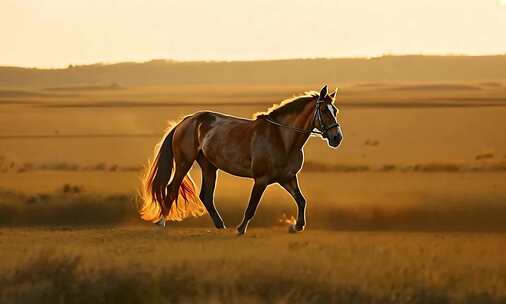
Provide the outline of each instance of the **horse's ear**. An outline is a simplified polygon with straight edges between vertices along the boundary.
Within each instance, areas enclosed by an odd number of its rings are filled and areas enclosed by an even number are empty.
[[[328,94],[328,89],[326,83],[322,88],[320,92],[319,97],[320,99],[324,99]]]
[[[336,88],[336,90],[329,95],[332,99],[335,99],[337,95],[338,91],[338,88]]]

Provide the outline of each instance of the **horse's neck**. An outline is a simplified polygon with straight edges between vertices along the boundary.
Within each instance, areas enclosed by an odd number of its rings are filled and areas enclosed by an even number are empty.
[[[299,113],[292,113],[281,116],[278,121],[283,124],[297,129],[306,130],[310,131],[313,127],[314,110],[310,103]],[[300,150],[304,146],[307,141],[309,137],[310,133],[304,133],[298,132],[292,129],[284,128],[280,128],[281,135],[286,151],[296,151]]]

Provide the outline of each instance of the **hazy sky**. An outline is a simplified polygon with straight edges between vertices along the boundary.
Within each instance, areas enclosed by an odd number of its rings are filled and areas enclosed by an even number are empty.
[[[63,67],[69,64],[82,64],[99,62],[144,61],[156,58],[187,60],[218,60],[368,56],[375,56],[385,54],[506,54],[506,0],[322,0],[318,1],[300,0],[210,0],[206,1],[176,0],[0,0],[0,65],[10,65],[48,67]]]

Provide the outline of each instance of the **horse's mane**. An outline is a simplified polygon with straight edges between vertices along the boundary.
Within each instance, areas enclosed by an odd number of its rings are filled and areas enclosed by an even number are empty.
[[[301,110],[305,106],[307,102],[313,100],[320,95],[315,91],[307,91],[302,95],[296,96],[282,100],[279,104],[275,104],[269,108],[264,112],[258,112],[253,115],[254,119],[262,118],[269,115],[276,117],[277,115],[295,112]]]

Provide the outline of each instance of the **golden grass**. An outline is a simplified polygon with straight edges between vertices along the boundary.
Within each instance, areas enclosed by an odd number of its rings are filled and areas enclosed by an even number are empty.
[[[485,162],[440,162],[420,163],[412,165],[402,165],[386,164],[374,166],[351,164],[330,164],[319,161],[306,161],[303,167],[305,172],[383,172],[388,171],[411,172],[441,172],[445,173],[450,172],[501,172],[506,171],[506,161],[502,160],[497,161],[493,160],[493,154],[487,153],[476,155],[476,160],[488,160]],[[35,163],[28,162],[22,163],[18,163],[0,158],[0,173],[31,173],[39,171],[58,172],[133,172],[139,173],[143,171],[143,166],[137,165],[108,164],[104,162],[86,165],[81,165],[77,163],[61,162]]]
[[[504,234],[470,234],[342,232],[308,231],[302,234],[292,235],[280,230],[253,229],[244,237],[237,237],[230,231],[208,231],[200,229],[170,229],[163,231],[153,228],[62,230],[0,230],[2,241],[0,245],[3,255],[0,265],[0,299],[7,303],[98,303],[165,303],[209,302],[214,303],[472,303],[500,303],[506,300],[506,264],[502,253],[505,249]]]
[[[343,230],[412,231],[506,231],[506,204],[506,193],[500,185],[504,184],[504,173],[400,173],[386,171],[385,173],[303,173],[299,182],[308,201],[308,227],[315,229]],[[40,175],[34,182],[50,182],[51,177],[66,176],[66,184],[57,184],[58,180],[46,185],[36,185],[31,182],[32,174],[25,173],[12,175],[10,180],[14,185],[18,183],[13,176],[26,182],[30,192],[0,191],[0,226],[7,227],[35,226],[40,227],[79,227],[142,224],[137,215],[135,198],[136,175],[131,173],[91,173],[67,173],[55,172]],[[251,181],[220,173],[216,193],[216,204],[228,227],[233,227],[239,223],[247,203],[251,186]],[[281,220],[296,216],[296,209],[292,199],[280,186],[272,185],[265,193],[251,227],[265,227],[288,226]],[[202,217],[189,219],[179,223],[170,223],[169,227],[203,227],[214,229],[208,215]],[[199,174],[193,174],[199,184]],[[41,186],[50,187],[51,191],[44,190]]]
[[[169,121],[199,110],[212,110],[247,117],[285,98],[318,87],[306,85],[190,85],[122,86],[120,90],[101,86],[68,87],[49,90],[4,90],[0,95],[0,187],[7,190],[0,191],[0,303],[77,303],[114,302],[137,303],[182,302],[248,303],[505,303],[506,265],[503,255],[506,226],[506,189],[505,178],[506,142],[502,132],[506,127],[505,86],[499,81],[480,80],[472,82],[357,82],[340,86],[340,119],[344,133],[343,147],[332,151],[320,138],[311,138],[305,150],[306,165],[300,177],[300,184],[308,200],[308,231],[289,236],[286,225],[296,213],[290,196],[277,186],[270,187],[264,196],[246,237],[237,239],[231,230],[215,231],[208,216],[169,225],[165,232],[140,222],[135,211],[134,194],[139,184],[138,170],[143,166]],[[217,185],[216,203],[229,228],[239,223],[251,189],[251,181],[220,173]],[[136,134],[140,136],[96,137],[92,134]],[[199,169],[194,167],[192,173],[199,185]]]
[[[140,166],[144,164],[154,145],[161,137],[168,121],[176,120],[188,114],[201,110],[211,110],[249,118],[286,98],[318,87],[307,85],[208,85],[168,85],[133,87],[126,87],[121,90],[80,91],[78,96],[70,97],[7,97],[0,102],[0,156],[17,163],[67,163],[89,166],[99,163],[116,164],[123,166]],[[387,164],[407,166],[417,164],[459,162],[470,163],[484,159],[477,156],[485,151],[495,151],[497,161],[502,161],[506,150],[506,143],[499,134],[506,126],[504,118],[506,114],[506,95],[505,86],[487,86],[478,81],[457,83],[382,83],[381,88],[349,84],[332,86],[342,87],[336,105],[343,111],[339,115],[345,138],[343,146],[337,151],[329,149],[326,143],[317,137],[311,138],[305,150],[306,159],[317,163],[326,162],[334,165],[379,167]],[[105,137],[92,137],[97,135],[130,134],[135,136]],[[479,86],[480,90],[459,90],[461,86]],[[402,91],[388,90],[399,87],[418,88]],[[431,86],[447,89],[432,90]],[[35,145],[38,153],[32,153]]]

